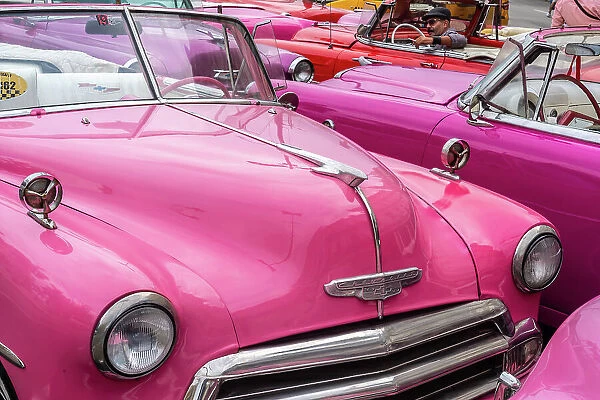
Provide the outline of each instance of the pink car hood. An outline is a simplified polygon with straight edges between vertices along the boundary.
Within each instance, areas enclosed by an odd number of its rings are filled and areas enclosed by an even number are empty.
[[[343,72],[339,78],[335,78],[319,83],[325,86],[376,94],[413,99],[442,105],[447,104],[467,89],[472,82],[480,76],[475,74],[441,70],[434,70],[422,68],[415,68],[392,65],[374,65],[353,68]]]
[[[413,199],[397,178],[373,158],[352,143],[312,121],[283,108],[228,105],[184,105],[189,114],[168,106],[141,106],[66,112],[14,118],[0,126],[2,180],[18,186],[28,174],[44,170],[58,177],[64,189],[63,206],[72,207],[135,236],[183,263],[214,288],[229,310],[241,346],[326,327],[376,317],[376,304],[351,297],[330,297],[322,287],[331,280],[376,273],[373,232],[365,209],[354,189],[338,179],[312,171],[314,164],[264,142],[283,143],[322,155],[364,171],[369,179],[360,185],[377,216],[380,227],[384,272],[416,266],[423,269],[423,279],[386,303],[386,309],[400,312],[477,298],[477,284],[473,263],[465,245],[441,217]],[[169,279],[165,274],[149,271],[147,275]],[[254,138],[224,126],[253,133]],[[79,123],[84,116],[91,122],[88,126]],[[218,124],[190,114],[201,114]]]

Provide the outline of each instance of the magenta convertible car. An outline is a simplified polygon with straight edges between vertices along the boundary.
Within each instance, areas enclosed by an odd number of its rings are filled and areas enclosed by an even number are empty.
[[[523,378],[541,353],[541,334],[536,318],[541,291],[556,279],[562,260],[561,244],[553,225],[535,211],[482,188],[390,158],[377,158],[342,136],[286,107],[288,94],[278,100],[248,29],[236,18],[187,10],[126,6],[55,5],[4,7],[0,10],[0,216],[0,400],[113,399],[146,400],[321,399],[381,399],[394,394],[410,400],[448,395],[462,399],[489,398],[502,371]],[[464,164],[453,159],[453,152],[444,150],[450,171]],[[51,23],[60,34],[42,35],[43,28]],[[134,60],[123,66],[115,59]]]
[[[460,175],[465,179],[505,195],[537,210],[558,226],[564,242],[565,254],[563,271],[555,284],[542,295],[541,321],[556,328],[570,312],[600,293],[600,271],[597,264],[600,254],[600,208],[596,204],[600,191],[600,26],[540,31],[525,37],[523,42],[511,41],[506,43],[489,74],[484,77],[476,74],[387,66],[358,67],[339,73],[335,78],[316,85],[290,86],[300,97],[298,111],[330,126],[371,151],[430,168],[440,166],[439,149],[451,137],[466,140],[473,152],[469,167]]]

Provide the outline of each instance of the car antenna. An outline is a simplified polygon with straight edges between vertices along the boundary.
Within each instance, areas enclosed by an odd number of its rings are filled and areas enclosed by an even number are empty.
[[[332,41],[332,1],[329,1],[329,44],[328,49],[332,49],[333,48]]]

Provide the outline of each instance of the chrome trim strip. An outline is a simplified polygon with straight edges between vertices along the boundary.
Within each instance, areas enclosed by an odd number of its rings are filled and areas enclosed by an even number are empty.
[[[358,186],[354,188],[362,201],[367,211],[371,224],[373,235],[375,249],[376,265],[376,273],[382,273],[381,247],[380,232],[378,226],[376,216],[370,204],[363,191]],[[377,310],[378,318],[383,318],[384,312],[384,307],[383,300],[379,299],[377,302]]]
[[[375,214],[368,201],[363,191],[358,187],[354,188],[361,199],[362,199],[371,221],[372,229],[374,234],[374,238],[376,254],[376,273],[382,273],[381,248],[381,244],[379,230],[378,225]]]
[[[383,323],[379,326],[368,329],[355,328],[343,333],[325,335],[315,339],[303,340],[299,339],[286,343],[241,350],[237,353],[213,360],[204,365],[197,373],[185,396],[186,400],[215,398],[206,394],[206,390],[214,391],[214,385],[226,379],[298,370],[302,368],[331,365],[344,362],[355,361],[393,354],[409,348],[487,322],[494,322],[504,336],[512,336],[514,329],[509,311],[499,299],[489,299],[459,305],[421,315],[412,316]],[[494,339],[480,344],[474,343],[470,355],[457,360],[455,354],[450,357],[454,361],[440,362],[420,366],[418,376],[421,381],[424,373],[432,368],[437,371],[428,377],[440,373],[442,363],[446,369],[467,364],[481,358],[504,351],[508,348],[508,341],[503,337],[501,341]],[[370,384],[366,382],[362,384],[367,391],[394,390],[386,385],[392,383],[395,387],[398,383],[394,376],[389,376]],[[409,372],[402,374],[402,379],[416,379],[417,375]],[[346,386],[340,394],[353,389]],[[314,397],[298,397],[298,399],[308,399]],[[329,395],[321,394],[326,398],[333,398]]]
[[[33,116],[41,116],[53,112],[76,111],[81,111],[90,109],[94,109],[106,107],[138,106],[142,105],[156,105],[160,104],[157,99],[143,99],[141,100],[133,100],[109,102],[87,103],[80,103],[68,105],[57,105],[20,109],[0,111],[0,118],[8,117],[32,115]]]
[[[0,343],[0,355],[12,364],[19,368],[24,369],[25,365],[21,359],[11,350],[5,345],[1,342]]]
[[[514,115],[497,113],[489,111],[485,111],[479,116],[491,121],[497,121],[519,127],[522,127],[569,138],[572,138],[596,144],[600,144],[600,135],[596,132],[579,128],[573,128],[566,126],[547,123],[523,118],[523,117]]]

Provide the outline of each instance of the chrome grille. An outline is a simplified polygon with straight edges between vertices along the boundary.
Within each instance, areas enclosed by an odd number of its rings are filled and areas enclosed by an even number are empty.
[[[497,378],[504,367],[504,353],[518,344],[542,337],[533,319],[523,321],[515,327],[506,306],[498,299],[488,299],[445,308],[387,318],[313,333],[241,350],[237,353],[210,361],[199,370],[185,397],[186,400],[265,400],[284,399],[301,400],[324,399],[373,399],[384,398],[421,399],[458,398],[463,400],[475,398],[494,389]]]

